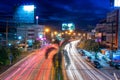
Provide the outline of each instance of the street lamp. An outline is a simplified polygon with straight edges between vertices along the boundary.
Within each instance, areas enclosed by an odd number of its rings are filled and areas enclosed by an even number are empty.
[[[44,37],[46,38],[49,37],[45,34],[51,31],[50,30],[49,28],[45,28],[44,33]]]
[[[81,36],[80,32],[79,34],[78,32],[78,36]],[[85,34],[82,35],[85,36]]]
[[[18,36],[18,39],[21,40],[22,38],[22,36]]]
[[[50,31],[48,27],[47,29],[46,27],[45,32],[49,32]]]
[[[62,32],[62,35],[64,35],[64,32]]]
[[[39,17],[37,15],[36,17],[36,23],[38,26],[38,21]]]
[[[54,34],[57,35],[58,33],[59,32],[55,31]]]
[[[65,30],[65,34],[68,34],[67,30],[66,32]]]

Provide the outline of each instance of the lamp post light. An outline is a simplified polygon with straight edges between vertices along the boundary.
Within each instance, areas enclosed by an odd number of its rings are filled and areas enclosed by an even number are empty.
[[[74,32],[72,31],[74,30],[69,30],[70,33]]]
[[[45,32],[49,32],[50,31],[48,27],[47,29],[46,27]]]
[[[82,34],[78,33],[78,37],[79,36]]]
[[[50,30],[49,28],[45,28],[44,32],[44,36],[47,40],[48,36],[47,33],[51,31]]]
[[[73,35],[75,36],[76,34],[74,31]]]
[[[39,17],[37,15],[36,17],[36,25],[38,25],[38,21]]]
[[[62,32],[62,35],[64,35],[64,32]]]
[[[59,32],[55,31],[54,34],[57,35],[58,33]]]
[[[18,39],[21,40],[22,38],[22,36],[18,36]]]

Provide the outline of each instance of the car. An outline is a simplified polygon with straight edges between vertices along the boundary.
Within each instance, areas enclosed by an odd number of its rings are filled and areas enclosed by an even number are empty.
[[[111,67],[115,67],[116,63],[112,61],[110,61],[109,64]]]
[[[109,64],[111,67],[115,67],[116,69],[120,69],[120,62],[110,61]]]
[[[86,56],[86,61],[90,62],[91,60],[91,56]]]
[[[81,55],[84,56],[85,56],[85,52],[82,50],[81,51]]]
[[[120,63],[118,64],[116,64],[115,67],[116,69],[120,69]]]
[[[102,67],[100,63],[99,62],[95,60],[94,62],[93,60],[93,65],[94,67],[99,69],[100,68]]]

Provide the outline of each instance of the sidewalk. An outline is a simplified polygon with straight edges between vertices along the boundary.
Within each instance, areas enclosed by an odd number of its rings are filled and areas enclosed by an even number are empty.
[[[114,78],[115,76],[114,76],[115,73],[117,79],[120,80],[120,70],[116,69],[115,67],[112,67],[109,64],[110,59],[108,58],[108,56],[110,53],[108,53],[109,51],[108,51],[107,54],[105,53],[105,54],[102,54],[102,53],[98,53],[99,59],[97,61],[101,64],[102,68],[99,69],[103,73],[107,75],[113,76],[112,78],[112,80],[114,80]],[[85,50],[84,50],[85,56],[84,57],[86,57],[86,56],[92,56],[91,64],[95,59],[94,53],[91,53]],[[106,55],[105,54],[106,54]]]

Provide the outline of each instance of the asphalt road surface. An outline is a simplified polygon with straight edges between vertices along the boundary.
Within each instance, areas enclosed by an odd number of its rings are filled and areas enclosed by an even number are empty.
[[[91,65],[88,64],[83,60],[82,55],[81,57],[77,50],[75,46],[76,46],[79,41],[78,39],[77,41],[73,41],[73,42],[67,44],[64,49],[64,54],[65,58],[64,56],[65,61],[65,65],[66,69],[65,68],[68,77],[69,79],[70,80],[114,80],[111,75],[107,75],[102,72],[99,70],[95,68]]]
[[[20,61],[16,64],[14,65],[2,74],[0,76],[0,80],[50,80],[52,76],[51,74],[52,70],[52,60],[53,56],[57,53],[58,49],[56,45],[56,48],[53,48],[53,45],[48,46],[50,47],[45,47],[39,50],[36,50],[36,51],[32,53],[28,56]],[[47,52],[48,48],[51,48],[52,46],[52,50],[48,51]],[[47,59],[46,57],[45,59],[46,51],[48,56]]]

